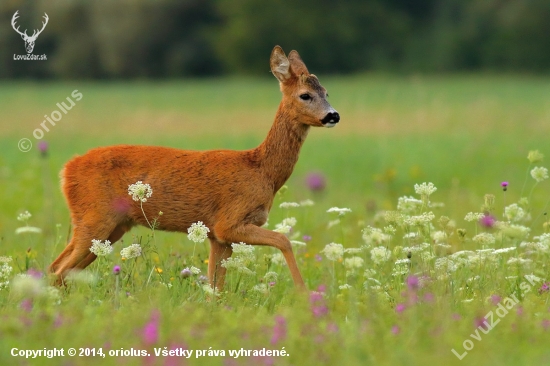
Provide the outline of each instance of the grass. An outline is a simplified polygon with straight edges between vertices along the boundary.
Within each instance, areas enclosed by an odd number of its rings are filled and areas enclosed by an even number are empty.
[[[400,78],[378,75],[319,78],[330,94],[330,103],[342,114],[342,121],[334,130],[312,129],[286,191],[278,196],[269,220],[271,230],[286,217],[295,217],[294,239],[312,236],[306,247],[296,247],[297,259],[309,289],[322,291],[325,296],[295,294],[287,267],[279,265],[276,250],[258,247],[248,268],[256,273],[249,277],[230,270],[227,291],[216,300],[205,292],[197,274],[183,279],[179,271],[192,265],[206,272],[207,243],[194,245],[184,234],[156,232],[154,239],[147,228],[134,229],[115,245],[113,253],[88,267],[93,277],[79,277],[69,290],[60,292],[58,298],[27,293],[33,282],[0,290],[0,361],[4,364],[154,364],[351,364],[424,364],[432,362],[451,364],[530,364],[547,361],[548,292],[538,290],[549,277],[547,251],[521,248],[521,242],[545,242],[534,237],[544,234],[548,196],[548,180],[537,185],[526,210],[532,217],[514,223],[532,228],[528,238],[510,234],[510,228],[489,229],[463,219],[468,212],[479,212],[487,192],[496,195],[491,213],[504,222],[503,209],[528,194],[535,181],[528,175],[532,165],[525,159],[529,150],[538,149],[547,156],[550,127],[550,87],[547,79],[516,76],[467,75]],[[69,158],[96,146],[122,143],[160,145],[192,149],[226,148],[245,149],[258,145],[269,130],[280,96],[275,80],[215,79],[155,83],[142,81],[127,83],[3,83],[0,87],[0,107],[5,122],[0,125],[0,255],[13,257],[11,276],[31,270],[43,271],[62,249],[69,233],[68,211],[58,188],[57,173]],[[446,204],[441,208],[416,207],[406,215],[434,212],[431,226],[413,226],[385,220],[383,211],[396,210],[399,196],[417,196],[413,185],[431,181],[439,188],[429,199]],[[22,349],[101,347],[106,358],[23,359],[9,356],[13,346]],[[32,131],[77,88],[84,96],[44,137],[50,145],[47,159],[39,155]],[[490,248],[518,247],[513,251],[489,258],[482,254],[450,257],[460,267],[455,271],[442,271],[435,266],[436,260],[463,250],[481,249],[472,237],[484,231],[497,238]],[[108,351],[147,349],[152,355],[163,347],[195,350],[191,359],[156,357],[109,357]],[[484,316],[501,304],[513,294],[518,300],[487,335],[477,327]],[[290,357],[230,358],[229,350],[284,349]],[[408,274],[393,275],[396,260],[408,257],[403,249],[425,242],[431,246],[412,255]],[[321,252],[331,242],[341,243],[346,248],[363,248],[359,254],[348,253],[332,263]],[[310,192],[303,180],[311,171],[325,174],[328,187],[322,192]],[[363,238],[362,230],[367,227],[383,229],[392,223],[398,232],[389,240]],[[43,229],[43,234],[14,234],[24,223],[15,220],[26,209],[33,214],[28,224]],[[132,243],[141,243],[143,257],[122,262],[119,251]],[[332,206],[352,208],[339,224],[328,227],[337,217],[325,211]],[[315,200],[313,207],[279,209],[279,202]],[[372,248],[387,246],[391,258],[376,263],[371,256]],[[262,277],[269,272],[277,272],[276,284],[265,291],[253,287],[269,282]],[[25,154],[16,148],[21,137],[30,138],[35,147]],[[344,265],[352,256],[363,259],[362,267],[353,271]],[[461,362],[452,352],[463,353],[468,338],[474,346]],[[514,257],[533,261],[525,265],[507,264]],[[455,226],[440,225],[441,215],[454,220]],[[422,286],[407,286],[407,277],[420,279]],[[226,356],[208,356],[208,349],[225,351]],[[533,274],[541,280],[532,285],[524,275]],[[123,267],[119,277],[111,273],[114,264]],[[509,181],[507,193],[501,191],[500,181]],[[446,233],[438,243],[432,237],[435,232]],[[402,239],[409,232],[417,233],[417,239]],[[205,356],[196,359],[196,350],[205,350]],[[527,280],[530,292],[519,287]],[[365,269],[377,271],[366,275]]]

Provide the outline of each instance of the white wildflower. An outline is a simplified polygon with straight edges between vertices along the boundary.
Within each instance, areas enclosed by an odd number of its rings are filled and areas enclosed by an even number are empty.
[[[480,233],[472,238],[473,241],[478,244],[482,246],[482,247],[489,246],[495,243],[496,239],[495,239],[494,235],[493,235],[489,233]]]
[[[367,280],[374,283],[378,285],[381,285],[381,282],[374,278],[367,278]]]
[[[294,217],[291,217],[283,219],[282,223],[283,225],[287,225],[292,227],[296,226],[297,222],[296,218]]]
[[[478,255],[473,255],[467,258],[464,264],[473,270],[475,269],[479,269],[479,267],[484,261],[485,257],[484,257],[480,254]]]
[[[465,217],[464,219],[469,222],[478,221],[484,218],[485,214],[483,213],[477,213],[469,212]]]
[[[284,234],[289,234],[292,228],[291,226],[280,223],[279,225],[278,223],[273,231]]]
[[[531,229],[527,227],[520,225],[511,225],[504,223],[500,222],[497,222],[498,227],[501,231],[502,234],[510,238],[515,239],[523,239],[527,237],[528,236]]]
[[[210,284],[206,284],[202,286],[202,288],[205,294],[213,296],[219,296],[219,293],[217,288],[213,288]]]
[[[539,241],[541,243],[550,246],[550,233],[545,233],[539,236],[535,236],[534,239]]]
[[[414,185],[415,192],[421,196],[422,200],[426,201],[430,195],[434,193],[437,189],[434,185],[433,183],[425,183],[425,182],[419,185],[417,184]]]
[[[307,199],[299,202],[300,206],[305,207],[309,206],[313,206],[315,203],[311,199]]]
[[[28,220],[33,216],[28,212],[30,211],[26,211],[24,212],[19,214],[17,218],[18,221],[26,222],[26,226],[17,228],[15,231],[15,234],[30,233],[38,233],[38,234],[42,233],[42,229],[41,229],[37,227],[33,227],[28,225]]]
[[[436,257],[435,256],[435,255],[427,251],[424,251],[420,253],[420,255],[421,259],[425,262],[427,262]]]
[[[278,277],[278,274],[275,272],[269,271],[271,272],[267,272],[264,276],[264,280],[269,283],[269,282],[273,282],[277,281]]]
[[[123,249],[120,252],[122,258],[129,259],[136,258],[142,255],[142,249],[140,245],[141,244],[133,244]]]
[[[378,291],[382,289],[381,284],[379,281],[373,278],[367,278],[365,282],[363,283],[363,287],[367,290],[371,289],[372,290]]]
[[[290,233],[291,229],[295,226],[297,222],[296,218],[292,217],[288,218],[285,218],[281,223],[277,224],[274,230],[273,231],[281,233],[286,234]]]
[[[93,272],[84,270],[73,270],[69,272],[69,273],[65,278],[66,281],[72,283],[86,285],[93,284],[97,282],[97,278],[95,274]]]
[[[192,266],[188,269],[190,270],[192,274],[197,275],[201,273],[201,270],[199,268]]]
[[[432,233],[431,236],[435,243],[441,243],[446,241],[447,239],[447,234],[443,231],[436,231]]]
[[[365,242],[367,246],[375,245],[379,245],[383,244],[387,242],[391,239],[391,236],[387,234],[383,233],[381,229],[375,228],[368,226],[367,228],[363,229],[363,233],[362,237]]]
[[[402,224],[404,218],[404,214],[398,211],[385,211],[383,215],[384,219],[386,223],[400,227]]]
[[[401,259],[396,261],[392,272],[392,276],[401,276],[409,273],[410,267],[410,260],[408,259]]]
[[[502,254],[507,253],[513,251],[517,249],[516,247],[510,247],[506,248],[503,248],[494,250],[492,253],[493,254]]]
[[[383,246],[379,246],[374,248],[370,251],[371,255],[371,259],[372,259],[374,263],[379,264],[386,261],[390,259],[391,255],[391,251],[390,251],[386,248]]]
[[[94,254],[99,257],[108,255],[109,254],[113,251],[113,246],[112,248],[111,243],[108,239],[103,242],[100,240],[93,239],[92,241],[92,245],[89,250]]]
[[[24,212],[19,214],[17,218],[18,221],[26,222],[27,221],[32,217],[32,214],[28,211],[24,211]]]
[[[430,247],[430,244],[428,243],[421,243],[421,244],[410,246],[412,247],[405,247],[403,248],[403,252],[407,253],[411,252],[412,253],[419,253],[424,251]]]
[[[376,273],[377,272],[373,269],[365,269],[364,274],[365,277],[373,277]]]
[[[409,217],[404,220],[405,225],[412,226],[424,226],[429,224],[435,217],[435,215],[431,212],[425,212],[420,215],[412,216]]]
[[[15,276],[11,282],[11,293],[18,297],[32,298],[40,296],[44,293],[45,289],[45,285],[41,279],[31,276],[27,274],[20,274]]]
[[[246,261],[241,258],[237,257],[230,257],[221,261],[221,266],[229,270],[237,270],[237,271],[241,268],[245,267],[249,264]]]
[[[539,242],[522,242],[520,245],[521,248],[523,248],[537,252],[548,252],[549,248],[550,247],[546,244]]]
[[[384,226],[384,231],[387,235],[394,236],[396,233],[396,229],[393,225],[389,225],[385,227]]]
[[[332,227],[340,224],[340,220],[338,219],[334,219],[336,220],[332,220],[328,222],[327,227],[328,229],[332,228]]]
[[[331,243],[326,245],[324,249],[321,251],[329,260],[334,261],[340,260],[343,256],[344,252],[344,249],[342,244],[335,243]]]
[[[240,243],[232,243],[232,249],[234,257],[237,257],[242,258],[249,262],[253,262],[255,259],[255,247],[242,242]]]
[[[266,294],[269,292],[268,287],[265,283],[260,283],[262,284],[255,285],[252,289],[252,291],[258,292],[262,294]]]
[[[548,179],[548,169],[544,167],[536,167],[532,169],[530,173],[533,178],[534,179],[538,182],[540,182],[546,179]]]
[[[308,245],[304,242],[296,240],[292,240],[290,241],[293,246],[305,246]]]
[[[42,233],[42,229],[37,227],[27,226],[23,226],[25,227],[20,227],[15,230],[15,234],[30,233],[35,233],[39,234]]]
[[[296,202],[283,202],[278,206],[281,208],[295,208],[300,207],[300,204]]]
[[[128,194],[131,195],[133,200],[136,201],[146,202],[147,198],[151,197],[153,192],[151,187],[150,185],[145,183],[145,184],[141,181],[137,181],[137,182],[128,186]]]
[[[327,213],[337,212],[340,215],[338,216],[342,216],[349,212],[352,212],[352,210],[348,208],[343,208],[333,207],[329,209],[328,208]]]
[[[506,207],[505,208],[504,212],[506,217],[509,221],[516,222],[520,221],[524,218],[525,214],[525,211],[518,205],[514,203]]]
[[[480,253],[484,254],[489,253],[493,254],[494,250],[495,249],[489,248],[487,249],[480,249],[476,250],[476,253]]]
[[[49,301],[53,304],[57,305],[61,304],[61,299],[62,299],[60,290],[56,287],[51,286],[47,286],[45,294]]]
[[[422,201],[412,197],[403,196],[398,198],[397,210],[404,213],[408,214],[412,213],[416,211],[421,207],[422,203]]]
[[[528,265],[533,262],[532,261],[531,259],[526,259],[515,257],[511,257],[507,262],[508,265],[514,265],[512,264],[519,265]]]
[[[11,262],[12,258],[3,256],[1,257],[0,258],[0,290],[4,289],[5,288],[9,285],[10,281],[9,280],[10,275],[13,269],[8,263]]]
[[[198,221],[198,222],[192,224],[188,229],[188,236],[187,236],[189,240],[194,242],[195,243],[199,243],[204,242],[207,238],[210,231],[210,229],[204,225],[202,221]]]
[[[530,163],[537,163],[542,161],[544,157],[544,155],[537,150],[532,150],[534,151],[529,151],[528,156],[529,157],[527,157]]]
[[[351,254],[358,254],[362,252],[363,252],[364,248],[347,248],[343,251],[346,253]]]
[[[436,260],[434,265],[436,270],[447,272],[453,272],[457,270],[458,268],[454,261],[450,259],[447,257],[443,257],[436,259]]]
[[[276,264],[274,265],[282,266],[286,265],[286,261],[282,253],[276,253],[271,256],[271,263]]]
[[[363,266],[364,262],[363,258],[356,256],[353,257],[344,259],[344,266],[349,270],[354,270],[359,269]]]
[[[452,259],[456,259],[460,257],[468,257],[476,254],[472,251],[468,250],[463,250],[454,253],[450,256]]]
[[[339,288],[341,290],[347,290],[352,288],[352,286],[348,284],[343,284],[345,285],[340,285]]]
[[[529,199],[527,197],[523,197],[518,200],[518,204],[523,207],[525,207],[529,205]]]
[[[254,275],[257,273],[253,271],[252,270],[245,266],[239,266],[237,269],[238,272],[241,273],[248,275]]]

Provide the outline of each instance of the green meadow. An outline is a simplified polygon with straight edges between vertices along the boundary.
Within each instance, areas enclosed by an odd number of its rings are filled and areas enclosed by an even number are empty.
[[[259,144],[268,133],[281,97],[275,78],[255,79],[231,78],[201,80],[110,82],[2,82],[0,89],[0,364],[33,365],[186,365],[441,364],[486,364],[529,365],[549,362],[550,294],[550,238],[547,212],[550,192],[544,169],[550,157],[550,79],[546,77],[478,74],[403,77],[367,74],[363,75],[319,77],[342,121],[333,129],[311,129],[287,187],[278,193],[266,228],[279,230],[283,222],[292,228],[285,234],[294,241],[297,260],[309,292],[296,293],[288,270],[275,249],[255,247],[252,260],[241,261],[242,267],[229,269],[226,287],[218,294],[211,293],[203,278],[207,271],[208,242],[193,243],[185,233],[169,233],[136,227],[113,246],[113,251],[73,277],[68,287],[52,289],[46,270],[70,238],[69,213],[59,187],[58,173],[69,158],[95,147],[119,144],[161,145],[185,149],[249,149]],[[54,126],[45,121],[77,89],[83,96]],[[64,349],[65,355],[59,358],[11,356],[14,350]],[[139,244],[143,251],[137,258],[123,259],[119,251],[131,244]],[[324,189],[312,190],[306,181],[313,173],[325,179]],[[28,138],[33,145],[29,152],[19,151],[18,140]],[[280,203],[308,201],[315,204],[281,209]],[[344,215],[328,211],[331,207],[350,208]],[[196,267],[202,272],[182,275],[182,269]],[[47,142],[47,153],[39,152],[39,142]],[[20,229],[26,227],[40,228],[41,234]],[[78,350],[75,357],[67,356],[69,347]],[[44,136],[38,141],[33,135],[38,128]],[[421,183],[432,183],[438,190],[432,191]],[[120,266],[120,273],[113,274],[113,266]],[[171,350],[176,356],[161,355]],[[31,218],[20,217],[27,210]]]

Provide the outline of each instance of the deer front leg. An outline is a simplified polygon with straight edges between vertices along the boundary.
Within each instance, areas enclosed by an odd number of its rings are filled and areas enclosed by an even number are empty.
[[[222,260],[229,258],[232,254],[232,248],[231,246],[221,242],[214,239],[210,239],[210,253],[208,265],[208,276],[210,283],[213,288],[223,289],[226,271],[226,268],[222,267],[221,264]]]
[[[226,242],[233,243],[237,243],[242,242],[251,245],[266,245],[274,247],[281,250],[292,276],[295,285],[300,289],[306,289],[305,285],[298,267],[293,253],[291,244],[287,237],[282,234],[250,224],[245,224],[238,227],[231,227],[227,228],[223,225],[217,224],[214,229],[214,232],[217,237]]]

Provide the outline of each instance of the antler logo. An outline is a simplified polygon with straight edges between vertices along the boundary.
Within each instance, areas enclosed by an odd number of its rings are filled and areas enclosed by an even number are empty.
[[[26,34],[27,29],[23,32],[19,31],[19,25],[16,29],[16,20],[19,16],[18,15],[18,10],[17,12],[13,15],[11,23],[14,30],[19,34],[20,34],[25,43],[25,49],[28,54],[32,53],[37,38],[47,25],[49,19],[46,12],[44,16],[45,22],[41,23],[43,24],[42,29],[38,30],[35,29],[31,37]]]

